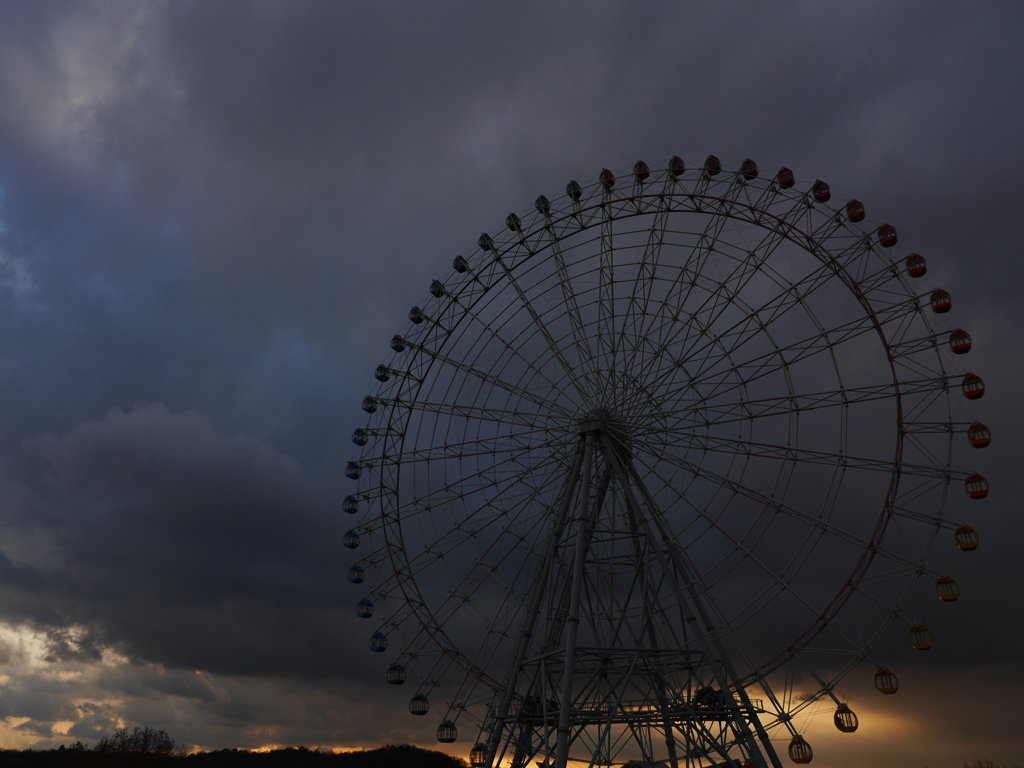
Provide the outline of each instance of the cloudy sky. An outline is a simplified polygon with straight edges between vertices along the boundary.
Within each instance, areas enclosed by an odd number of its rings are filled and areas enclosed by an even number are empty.
[[[1010,2],[707,3],[237,2],[6,1],[0,1],[0,706],[0,747],[90,742],[120,725],[149,724],[201,748],[276,744],[343,747],[410,741],[433,746],[433,727],[403,715],[406,697],[366,670],[365,629],[352,614],[337,501],[349,489],[339,470],[351,456],[349,437],[388,341],[451,258],[541,193],[557,194],[568,180],[679,155],[695,163],[711,152],[733,165],[750,156],[763,168],[791,167],[799,180],[826,179],[838,199],[858,197],[929,257],[929,277],[950,289],[975,344],[971,364],[990,387],[974,413],[994,430],[993,446],[977,461],[994,489],[976,521],[983,545],[958,567],[964,598],[930,625],[942,641],[923,659],[907,659],[899,697],[877,697],[866,677],[853,694],[863,725],[855,736],[836,735],[827,715],[807,727],[822,765],[956,766],[979,757],[1024,761],[1019,715],[1024,691],[1021,496],[1024,253],[1020,246],[1024,5]]]

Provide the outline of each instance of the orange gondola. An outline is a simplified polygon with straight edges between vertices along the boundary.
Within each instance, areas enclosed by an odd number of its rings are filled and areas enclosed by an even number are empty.
[[[960,594],[959,585],[952,577],[946,575],[937,579],[935,587],[936,593],[940,600],[944,602],[954,602],[959,598]]]
[[[851,733],[856,731],[859,726],[859,721],[855,713],[849,707],[846,703],[840,703],[834,714],[834,724],[839,731],[845,733]]]
[[[978,546],[980,542],[980,538],[976,530],[972,527],[966,524],[957,528],[955,532],[955,541],[959,549],[963,551],[974,551]]]
[[[877,231],[877,235],[880,245],[887,248],[896,244],[898,240],[896,228],[889,224],[883,224]]]
[[[801,764],[805,764],[810,763],[813,758],[813,752],[807,741],[801,735],[796,735],[788,747],[788,753],[790,758],[794,763]]]
[[[847,216],[850,222],[855,223],[865,220],[865,207],[860,201],[855,199],[848,202],[845,208]]]
[[[874,683],[877,690],[883,694],[889,695],[894,694],[898,691],[899,687],[897,676],[888,667],[881,667],[874,673]]]
[[[921,623],[917,623],[908,629],[908,634],[912,647],[916,650],[927,650],[931,648],[933,644],[933,638],[929,629]]]

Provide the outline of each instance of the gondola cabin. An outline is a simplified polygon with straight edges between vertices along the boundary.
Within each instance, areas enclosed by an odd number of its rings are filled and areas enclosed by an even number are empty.
[[[991,432],[982,422],[976,422],[969,427],[967,435],[970,446],[977,449],[985,448],[989,446],[991,442]]]
[[[986,498],[989,493],[989,484],[986,478],[980,474],[974,473],[965,480],[965,489],[969,497],[973,500],[980,500]]]
[[[795,183],[795,177],[791,169],[784,167],[780,168],[775,177],[775,181],[780,189],[789,189],[793,187]]]
[[[406,679],[406,671],[403,665],[397,663],[393,663],[389,667],[386,673],[386,683],[393,685],[403,685]]]
[[[416,694],[410,701],[409,706],[409,710],[412,715],[423,716],[427,714],[429,710],[429,702],[426,696],[421,694]]]
[[[474,746],[470,754],[470,765],[474,768],[485,768],[487,755],[487,744],[477,742]]]
[[[916,650],[927,650],[931,648],[933,644],[933,638],[929,629],[921,623],[917,623],[909,628],[908,635],[912,647]]]
[[[883,224],[877,231],[878,240],[881,246],[887,248],[894,246],[898,241],[897,233],[895,227],[889,224]]]
[[[608,169],[604,167],[599,177],[600,182],[606,190],[610,190],[615,185],[616,181],[614,174]]]
[[[720,173],[722,169],[721,163],[717,157],[713,155],[709,155],[704,162],[703,171],[708,178],[712,178]]]
[[[355,496],[350,495],[345,497],[342,506],[343,511],[348,514],[356,514],[358,511],[358,502]]]
[[[789,745],[788,752],[790,759],[797,764],[809,764],[813,758],[813,751],[807,741],[801,735],[796,735]]]
[[[857,716],[849,707],[847,703],[840,703],[834,714],[834,723],[837,729],[843,733],[852,733],[856,731],[859,726],[859,722]]]
[[[455,724],[449,720],[444,720],[437,729],[436,735],[437,741],[441,743],[454,743],[457,739],[457,729]]]
[[[927,264],[925,258],[919,254],[914,253],[908,256],[905,262],[906,270],[909,276],[913,278],[919,278],[925,275],[927,271]]]
[[[365,571],[360,565],[353,565],[348,569],[346,577],[349,582],[355,584],[359,584],[363,582],[365,577]]]
[[[673,156],[669,162],[668,167],[673,176],[677,177],[681,175],[685,172],[685,163],[679,156]]]
[[[356,608],[356,616],[362,618],[368,618],[372,617],[374,610],[374,604],[369,600],[364,598],[357,603]]]
[[[936,594],[942,602],[954,602],[960,597],[960,591],[958,583],[952,577],[945,575],[936,580],[935,588]]]
[[[642,161],[637,161],[633,169],[633,174],[635,179],[638,183],[642,183],[648,179],[650,175],[650,171],[648,165]]]
[[[888,667],[881,667],[874,673],[874,683],[877,690],[883,694],[890,695],[894,694],[898,691],[899,685],[897,677]]]
[[[812,187],[811,193],[816,201],[820,203],[827,203],[831,198],[831,194],[829,186],[827,183],[819,179],[815,183]]]
[[[380,632],[376,632],[370,637],[369,644],[369,648],[372,652],[383,653],[387,648],[388,643],[386,635]]]
[[[960,355],[965,354],[971,350],[972,344],[970,335],[965,331],[961,329],[957,329],[949,334],[949,344],[951,351],[955,354]]]
[[[345,475],[350,479],[357,479],[361,478],[362,468],[359,462],[349,462],[346,467]]]
[[[941,314],[949,312],[951,308],[951,295],[946,291],[942,289],[938,289],[931,294],[930,299],[931,310],[937,314]]]
[[[958,548],[962,551],[972,551],[976,550],[980,542],[980,538],[976,530],[972,527],[966,524],[957,528],[955,532],[955,541]]]
[[[742,164],[739,172],[744,181],[750,181],[758,177],[758,168],[754,160],[747,158]]]
[[[360,541],[360,536],[357,531],[350,529],[344,535],[342,541],[342,545],[347,548],[352,549],[358,548]]]
[[[855,223],[865,220],[865,208],[862,202],[854,199],[848,202],[845,207],[846,214],[849,221]]]
[[[985,390],[984,382],[982,378],[972,373],[968,373],[962,381],[961,388],[966,399],[973,400],[979,399],[983,397]]]

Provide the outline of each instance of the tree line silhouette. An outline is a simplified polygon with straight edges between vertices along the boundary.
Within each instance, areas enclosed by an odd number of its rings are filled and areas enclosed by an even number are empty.
[[[376,749],[337,753],[302,747],[260,752],[234,749],[189,753],[165,731],[147,726],[118,730],[111,736],[103,737],[91,750],[79,741],[67,747],[47,750],[0,750],[0,764],[5,768],[34,768],[41,766],[60,768],[128,768],[158,766],[167,768],[469,768],[465,761],[446,754],[407,745],[390,745]]]

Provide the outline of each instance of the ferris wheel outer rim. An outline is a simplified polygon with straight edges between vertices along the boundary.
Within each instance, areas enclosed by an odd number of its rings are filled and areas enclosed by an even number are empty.
[[[896,406],[896,446],[884,501],[869,542],[850,575],[820,614],[796,639],[774,658],[748,674],[736,685],[747,685],[760,674],[770,672],[769,667],[777,662],[782,663],[803,645],[809,642],[827,626],[828,621],[840,611],[852,594],[849,590],[851,583],[865,572],[877,554],[873,546],[884,533],[890,518],[889,510],[898,491],[904,446],[902,400],[899,377],[896,372],[895,362],[889,341],[869,299],[846,269],[813,236],[799,230],[789,222],[752,205],[746,205],[746,209],[768,215],[801,235],[807,243],[791,238],[786,238],[832,269],[835,276],[846,276],[841,280],[852,293],[871,318],[871,322],[883,346],[892,377],[893,395]],[[492,688],[497,683],[488,675],[479,675],[475,667],[465,667],[461,651],[452,656],[449,649],[438,643],[443,652],[450,655],[467,671]],[[426,608],[426,602],[419,594],[415,600],[405,590],[410,579],[399,579],[406,601],[411,607],[416,603]],[[719,210],[710,212],[710,216],[722,216],[739,219],[753,225],[764,227],[761,222],[741,218]],[[745,204],[719,196],[703,195],[702,199],[742,206]],[[413,611],[422,629],[432,635],[428,623],[414,607]],[[612,217],[612,221],[648,213],[646,211]],[[598,223],[592,223],[570,234],[596,227]],[[680,194],[682,198],[694,198],[694,194]],[[564,234],[558,237],[559,242],[570,235]],[[451,649],[458,647],[448,639]],[[395,552],[389,547],[389,556]],[[479,301],[482,295],[473,300]]]

